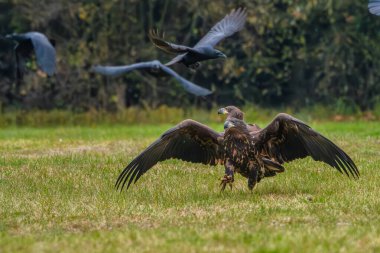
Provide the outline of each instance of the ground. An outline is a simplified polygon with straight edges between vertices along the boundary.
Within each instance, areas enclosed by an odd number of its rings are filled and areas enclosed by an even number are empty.
[[[237,175],[234,190],[219,191],[219,180],[225,170],[221,167],[212,167],[176,161],[160,163],[142,177],[140,181],[125,192],[120,193],[113,188],[117,177],[130,160],[171,125],[111,126],[52,128],[6,128],[0,130],[0,252],[233,252],[363,252],[380,251],[380,167],[380,124],[360,122],[338,123],[311,123],[312,126],[343,148],[355,161],[361,173],[360,180],[350,179],[324,164],[308,159],[299,160],[285,165],[286,172],[272,178],[264,179],[252,193],[247,189],[246,180]],[[221,130],[221,124],[213,125],[214,129]]]

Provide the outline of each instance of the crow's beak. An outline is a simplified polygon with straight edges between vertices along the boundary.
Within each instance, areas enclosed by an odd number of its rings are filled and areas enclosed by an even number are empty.
[[[218,110],[218,114],[228,114],[228,112],[225,108],[221,108]]]
[[[220,58],[222,58],[226,59],[228,57],[226,55],[222,53],[220,56]]]
[[[229,121],[225,121],[224,125],[224,129],[228,129],[228,128],[236,126],[231,122]]]

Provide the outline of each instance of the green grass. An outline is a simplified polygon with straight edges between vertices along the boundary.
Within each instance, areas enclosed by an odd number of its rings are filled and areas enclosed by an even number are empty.
[[[380,251],[380,167],[380,127],[378,122],[321,123],[311,122],[313,127],[327,136],[349,153],[361,171],[361,180],[350,180],[324,164],[305,159],[286,164],[286,172],[272,178],[264,179],[252,193],[246,188],[246,180],[238,176],[233,190],[220,193],[218,180],[224,173],[223,167],[210,167],[171,160],[157,165],[126,192],[120,193],[114,190],[115,180],[120,172],[130,160],[171,125],[112,126],[53,128],[4,128],[0,132],[0,252],[226,252],[369,252]],[[214,129],[222,130],[221,124],[213,124]]]

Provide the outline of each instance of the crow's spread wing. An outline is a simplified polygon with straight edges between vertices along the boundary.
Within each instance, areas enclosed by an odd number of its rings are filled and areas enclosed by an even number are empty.
[[[370,0],[368,6],[368,8],[370,13],[375,15],[380,16],[380,0]]]
[[[232,35],[236,32],[241,30],[244,26],[247,16],[246,9],[239,8],[239,9],[231,11],[231,13],[226,15],[224,18],[211,28],[211,29],[194,47],[194,48],[206,46],[211,46],[213,47],[222,40]]]
[[[150,30],[149,35],[149,37],[152,43],[158,48],[168,53],[175,54],[185,53],[192,50],[191,48],[183,45],[180,45],[168,42],[164,40],[163,35],[161,37],[156,30]]]
[[[48,75],[51,76],[55,73],[56,67],[56,52],[54,47],[49,40],[44,34],[37,32],[30,32],[23,34],[15,34],[7,35],[6,38],[14,40],[19,43],[16,49],[17,50],[24,53],[28,53],[25,51],[30,51],[30,43],[32,44],[36,57],[37,63],[39,68]]]
[[[134,64],[122,66],[94,66],[92,69],[93,72],[99,73],[104,75],[113,76],[118,76],[125,73],[138,69],[145,69],[158,71],[162,71],[171,76],[175,78],[182,86],[185,90],[197,96],[205,96],[213,93],[209,90],[193,83],[184,78],[174,71],[157,60],[153,61],[136,63]]]

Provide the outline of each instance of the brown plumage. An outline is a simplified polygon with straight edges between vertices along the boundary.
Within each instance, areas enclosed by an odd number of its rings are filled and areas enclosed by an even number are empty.
[[[233,118],[244,120],[244,113],[238,108],[234,106],[226,106],[228,107],[221,108],[218,110],[218,114],[223,114],[227,115],[227,119],[226,120]],[[249,130],[249,132],[253,133],[259,131],[261,128],[256,124],[252,124],[248,123],[247,126]]]
[[[325,137],[320,134],[303,122],[285,113],[282,113],[277,115],[271,123],[266,128],[260,129],[256,124],[248,124],[249,132],[255,139],[261,156],[266,157],[277,163],[282,164],[285,162],[289,162],[295,159],[311,156],[314,160],[324,162],[344,173],[349,176],[350,174],[355,177],[359,177],[359,172],[356,166],[350,157],[346,153]],[[218,110],[218,114],[227,114],[226,123],[230,119],[235,118],[240,119],[244,119],[244,113],[238,108],[234,106],[228,106]],[[266,176],[273,176],[275,173],[268,172]]]
[[[226,124],[230,119],[235,119],[244,120],[244,114],[240,109],[235,106],[226,106],[228,107],[221,108],[218,110],[218,114],[225,114],[227,115],[226,122],[225,120]],[[284,168],[281,166],[276,162],[272,161],[272,165],[270,166],[265,166],[265,170],[264,175],[266,177],[271,177],[276,175],[276,174],[284,171]],[[256,124],[247,123],[247,128],[251,135],[252,135],[258,132],[258,131],[262,129]],[[269,163],[271,160],[268,159],[267,162]],[[260,178],[257,180],[259,181],[262,179]],[[262,158],[265,159],[267,158]]]
[[[232,187],[232,183],[234,180],[234,174],[236,171],[248,179],[248,187],[252,190],[261,177],[263,177],[265,170],[264,162],[259,155],[258,151],[254,143],[254,141],[244,121],[237,119],[229,119],[225,129],[223,144],[225,172],[225,176],[222,181],[222,191],[228,183]]]
[[[324,162],[337,169],[339,172],[344,173],[348,176],[359,177],[359,172],[355,164],[348,155],[331,141],[314,130],[309,126],[303,122],[285,113],[279,113],[266,128],[262,129],[253,135],[257,147],[262,156],[267,156],[272,160],[281,164],[292,161],[296,159],[303,158],[310,156],[315,160]]]
[[[186,120],[167,131],[131,162],[121,173],[116,183],[116,187],[120,189],[127,188],[158,162],[173,158],[195,163],[202,163],[208,165],[225,165],[225,175],[221,183],[223,189],[234,181],[234,173],[238,172],[248,179],[248,186],[251,190],[262,178],[275,175],[284,171],[282,164],[298,158],[310,156],[315,160],[325,162],[348,176],[359,177],[359,171],[350,157],[342,150],[329,140],[318,133],[301,121],[286,114],[280,114],[265,128],[251,133],[245,122],[237,118],[229,117],[226,121],[224,133],[219,133],[200,123],[192,120]]]
[[[116,183],[116,187],[122,189],[128,181],[127,189],[133,181],[136,182],[141,176],[158,162],[173,158],[189,162],[211,165],[223,164],[221,143],[223,139],[223,135],[198,122],[189,119],[183,121],[174,127],[168,130],[163,134],[145,150],[132,161],[123,171],[120,175]]]

